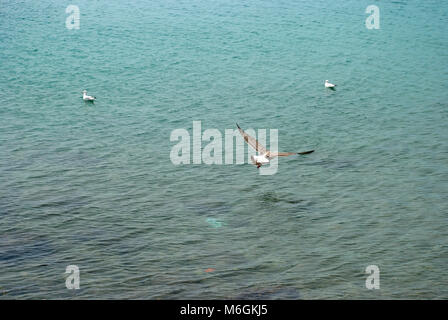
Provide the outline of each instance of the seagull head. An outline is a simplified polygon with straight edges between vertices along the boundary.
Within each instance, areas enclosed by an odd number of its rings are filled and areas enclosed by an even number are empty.
[[[328,82],[330,80],[325,80],[325,82]]]
[[[82,93],[87,93],[87,91],[85,90],[83,90]]]

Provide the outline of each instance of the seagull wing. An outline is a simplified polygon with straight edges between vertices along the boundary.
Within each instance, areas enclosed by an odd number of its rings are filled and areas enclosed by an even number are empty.
[[[308,150],[310,151],[300,152],[297,154],[302,155],[313,153],[315,151],[313,150]]]
[[[297,153],[291,152],[269,152],[269,158],[281,157],[285,156],[296,155],[296,154],[301,155],[309,154],[313,152],[314,152],[314,150],[310,150],[310,151],[301,152]]]
[[[264,154],[268,152],[269,151],[254,138],[249,135],[240,128],[238,124],[236,124],[240,133],[243,137],[246,142],[247,143],[253,148],[261,154]]]
[[[286,156],[295,155],[298,153],[288,152],[270,152],[269,154],[269,158],[272,158]]]

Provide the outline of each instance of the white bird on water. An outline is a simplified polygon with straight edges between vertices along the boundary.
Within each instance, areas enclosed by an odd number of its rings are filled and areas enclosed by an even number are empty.
[[[96,100],[96,97],[87,95],[87,91],[85,90],[81,93],[83,93],[83,100],[86,101],[92,101]]]
[[[315,151],[313,150],[297,153],[293,152],[273,152],[268,150],[263,146],[254,138],[249,135],[240,128],[238,124],[236,124],[240,133],[248,144],[257,151],[259,155],[252,155],[251,158],[253,164],[257,166],[257,169],[261,167],[262,165],[270,162],[270,160],[276,157],[294,155],[296,154],[301,155],[309,154]]]
[[[325,87],[328,88],[332,88],[336,87],[336,85],[329,82],[329,80],[325,80]]]

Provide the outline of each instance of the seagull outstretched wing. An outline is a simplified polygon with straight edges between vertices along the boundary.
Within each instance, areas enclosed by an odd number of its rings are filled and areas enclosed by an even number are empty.
[[[253,148],[258,152],[261,154],[265,154],[269,151],[254,138],[252,137],[242,130],[238,124],[236,124],[240,133],[243,137],[246,142]]]
[[[266,154],[266,157],[270,159],[277,157],[281,157],[293,155],[303,155],[312,153],[315,150],[311,150],[302,152],[272,152],[268,150],[255,139],[242,130],[238,124],[236,124],[240,133],[248,144],[261,154]]]
[[[302,155],[309,154],[315,151],[313,150],[308,150],[310,151],[301,152],[295,153],[297,152],[268,152],[268,157],[271,159],[277,157],[281,157],[293,155]]]
[[[299,153],[289,152],[269,152],[269,158],[281,157],[286,156],[295,155]]]

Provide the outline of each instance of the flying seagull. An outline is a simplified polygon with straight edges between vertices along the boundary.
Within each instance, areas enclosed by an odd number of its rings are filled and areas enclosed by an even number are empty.
[[[327,80],[325,80],[325,87],[328,88],[332,88],[336,87],[336,85],[331,83]]]
[[[257,169],[261,167],[262,165],[270,162],[270,160],[276,157],[295,155],[303,155],[312,153],[314,150],[296,153],[294,152],[273,152],[268,150],[255,139],[242,130],[238,124],[236,124],[240,133],[243,137],[245,141],[249,145],[258,152],[259,155],[252,155],[251,158],[252,163],[257,166]]]
[[[83,93],[83,100],[86,101],[92,101],[96,100],[96,97],[87,95],[87,91],[85,90],[81,93]]]

